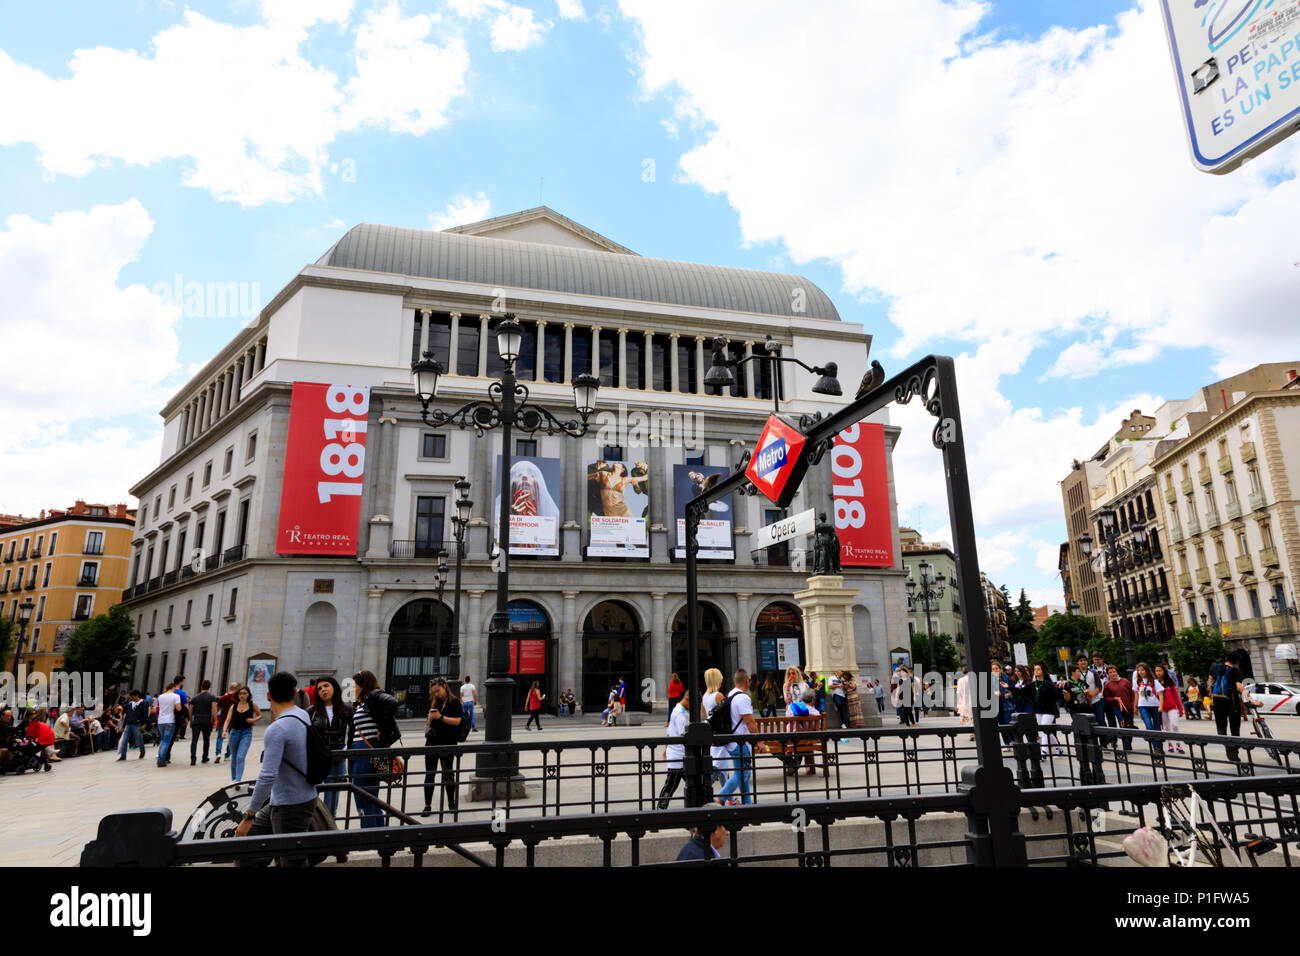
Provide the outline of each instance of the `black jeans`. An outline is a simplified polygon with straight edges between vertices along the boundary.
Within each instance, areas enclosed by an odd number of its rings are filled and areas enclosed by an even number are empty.
[[[313,799],[300,804],[275,806],[267,804],[258,813],[252,824],[248,836],[257,836],[269,833],[279,834],[309,832],[317,800]],[[278,861],[280,867],[305,867],[308,861],[306,856],[279,856]],[[237,866],[268,866],[270,861],[267,857],[258,859],[242,859],[237,862]]]
[[[526,724],[526,729],[535,722],[536,722],[537,729],[541,730],[540,717],[541,710],[539,708],[538,710],[530,711],[530,715]]]
[[[1213,713],[1218,735],[1228,735],[1229,728],[1233,737],[1240,736],[1241,712],[1231,706],[1232,701],[1221,698],[1216,698],[1213,708]],[[1225,747],[1228,759],[1235,761],[1239,759],[1239,749],[1235,747]]]
[[[446,796],[445,808],[454,813],[458,806],[458,787],[455,770],[455,754],[445,754],[438,757],[426,757],[426,773],[424,787],[424,798],[426,806],[432,807],[435,788],[434,777],[437,765],[441,766],[442,787]]]
[[[192,763],[196,760],[196,749],[199,742],[200,734],[202,737],[202,758],[205,763],[209,758],[209,747],[212,728],[210,724],[206,725],[198,723],[195,723],[192,728],[193,732],[191,738],[190,754]]]
[[[668,809],[671,801],[677,789],[684,779],[684,769],[668,769],[664,784],[658,796],[657,805],[659,809]]]

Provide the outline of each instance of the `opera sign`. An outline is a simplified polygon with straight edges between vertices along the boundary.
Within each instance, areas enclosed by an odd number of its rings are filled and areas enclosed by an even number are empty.
[[[805,452],[805,436],[773,413],[767,420],[745,472],[747,478],[768,498],[781,509],[787,507],[797,492],[807,468]]]

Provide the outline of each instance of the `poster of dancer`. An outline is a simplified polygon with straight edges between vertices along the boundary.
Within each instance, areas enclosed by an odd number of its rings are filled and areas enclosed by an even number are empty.
[[[587,556],[649,558],[647,530],[649,506],[649,469],[645,460],[632,463],[597,461],[587,464],[587,495],[588,539]]]
[[[558,499],[561,489],[560,460],[555,458],[515,457],[511,465],[510,510],[510,555],[558,556],[560,516]],[[493,494],[493,552],[498,551],[497,532],[500,521],[500,494]],[[493,474],[500,475],[500,455]]]
[[[724,466],[686,465],[673,465],[676,538],[675,557],[685,558],[686,533],[684,516],[686,503],[729,474],[729,469]],[[732,518],[732,495],[722,499],[711,503],[707,516],[701,519],[697,534],[699,546],[698,559],[735,559]]]

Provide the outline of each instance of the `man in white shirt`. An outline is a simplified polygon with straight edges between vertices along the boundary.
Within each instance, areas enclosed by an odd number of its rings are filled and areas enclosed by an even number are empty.
[[[733,690],[726,696],[730,707],[729,718],[732,734],[737,736],[757,733],[757,725],[753,713],[753,705],[748,693],[749,678],[746,670],[738,668],[733,677]],[[748,804],[752,801],[751,788],[753,772],[752,746],[744,742],[730,745],[729,750],[734,756],[732,773],[720,790],[718,796],[719,802],[727,803],[726,796],[739,788],[741,792],[741,802]]]
[[[664,784],[659,794],[657,804],[659,809],[668,809],[672,798],[684,778],[683,764],[685,753],[685,745],[678,743],[666,745],[665,754],[667,773]],[[681,700],[675,705],[670,717],[667,730],[668,737],[681,739],[684,735],[689,721],[689,694],[684,694]]]
[[[161,768],[170,763],[170,751],[176,728],[176,717],[181,707],[180,698],[173,689],[176,684],[169,682],[164,693],[157,698],[157,720],[160,738],[157,756],[157,766]]]
[[[476,686],[471,682],[471,675],[466,675],[460,689],[460,700],[464,714],[470,721],[471,731],[476,730],[475,709],[477,698]]]
[[[845,691],[845,672],[841,670],[836,672],[828,681],[832,701],[838,715],[839,727],[848,727]],[[828,724],[827,729],[831,729]]]

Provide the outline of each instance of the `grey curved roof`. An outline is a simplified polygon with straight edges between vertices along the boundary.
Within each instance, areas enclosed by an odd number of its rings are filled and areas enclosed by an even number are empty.
[[[479,283],[509,289],[527,289],[600,296],[627,300],[790,317],[794,288],[804,289],[805,309],[798,317],[837,320],[841,318],[828,296],[814,283],[797,275],[697,264],[547,244],[362,223],[349,230],[316,264],[408,276]]]

